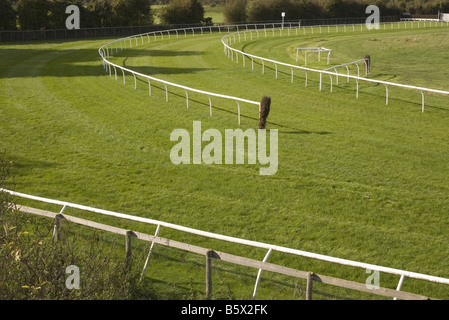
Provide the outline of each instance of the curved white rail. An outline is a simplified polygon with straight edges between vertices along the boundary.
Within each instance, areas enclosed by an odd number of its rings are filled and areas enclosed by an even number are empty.
[[[268,62],[274,64],[276,72],[276,79],[278,72],[278,65],[291,68],[292,78],[293,83],[293,70],[296,69],[306,71],[306,76],[308,71],[320,74],[320,80],[319,89],[322,90],[322,75],[325,74],[330,76],[331,84],[331,93],[332,91],[332,76],[342,76],[347,78],[347,80],[354,79],[357,84],[356,96],[358,99],[359,89],[358,81],[363,81],[371,83],[380,84],[384,85],[386,88],[386,104],[388,104],[388,88],[389,86],[415,90],[420,92],[422,96],[422,112],[424,112],[424,92],[434,93],[438,94],[449,95],[449,91],[440,90],[417,86],[407,85],[391,82],[350,75],[348,74],[340,74],[337,72],[332,72],[328,70],[333,68],[331,68],[324,70],[315,69],[303,66],[300,66],[278,61],[247,53],[231,47],[232,41],[236,42],[236,33],[240,40],[240,34],[248,31],[239,31],[226,35],[222,39],[225,54],[233,59],[235,53],[237,62],[238,64],[238,56],[241,55],[244,61],[245,57],[249,59],[253,62],[253,70],[254,68],[254,60],[261,61],[262,65],[262,73],[264,73],[265,66],[264,62]],[[282,36],[282,28],[277,28],[279,31],[279,35]],[[305,31],[305,28],[313,28],[313,26],[308,27],[302,27]],[[273,37],[275,33],[273,28]]]
[[[356,80],[357,84],[357,97],[359,80],[389,86],[393,86],[417,90],[421,92],[429,92],[448,95],[449,91],[438,90],[371,79],[358,76],[346,75],[326,70],[319,70],[290,64],[253,55],[233,48],[228,44],[232,42],[231,35],[236,42],[236,35],[240,38],[241,32],[238,28],[245,28],[244,34],[246,39],[246,32],[250,32],[251,39],[254,32],[264,31],[266,36],[268,30],[272,31],[273,36],[276,29],[274,24],[268,24],[273,27],[269,29],[264,24],[262,29],[258,29],[257,25],[241,25],[206,27],[189,28],[150,32],[119,39],[109,42],[98,49],[106,69],[112,76],[113,67],[117,79],[117,69],[121,70],[124,77],[125,71],[134,75],[135,89],[137,85],[136,76],[148,79],[151,96],[151,80],[164,84],[167,98],[168,94],[167,85],[185,90],[188,108],[188,96],[187,91],[197,92],[208,96],[211,108],[210,96],[228,99],[251,104],[259,105],[259,102],[231,96],[223,95],[193,88],[156,78],[123,67],[106,60],[110,56],[109,51],[118,50],[118,43],[121,50],[127,47],[127,40],[132,47],[133,39],[138,46],[138,37],[142,38],[140,43],[144,43],[145,36],[150,44],[150,36],[154,36],[156,41],[158,35],[163,39],[165,33],[169,38],[175,34],[177,38],[182,31],[186,37],[188,31],[194,33],[198,29],[202,35],[205,28],[211,31],[217,28],[219,32],[223,29],[237,28],[237,32],[229,34],[222,38],[225,53],[233,59],[234,52],[238,63],[238,55],[248,58],[252,60],[254,69],[254,60],[260,60],[264,68],[264,62],[274,63],[277,77],[277,65],[291,67],[293,81],[293,69],[299,69],[305,71],[320,73],[320,91],[322,83],[322,75],[341,76]],[[33,200],[64,206],[129,220],[161,226],[188,233],[244,245],[276,251],[349,266],[362,268],[401,276],[398,291],[405,276],[406,277],[444,284],[449,284],[449,279],[413,272],[344,259],[318,254],[296,249],[212,233],[161,221],[140,217],[74,204],[68,202],[48,199],[16,192],[0,188],[0,191],[6,192],[12,195]],[[303,27],[304,28],[320,28],[324,26]],[[289,33],[292,26],[286,28]],[[387,90],[387,105],[388,103],[388,88]],[[240,107],[239,109],[239,124],[240,122]],[[279,28],[281,34],[284,29]],[[424,99],[423,101],[423,112],[424,110]]]
[[[68,207],[81,210],[133,221],[145,223],[157,226],[161,226],[176,230],[209,238],[244,245],[281,252],[338,264],[372,270],[401,276],[411,278],[449,285],[449,279],[413,272],[392,268],[386,267],[329,256],[286,247],[249,240],[223,235],[191,228],[178,225],[157,220],[130,215],[91,207],[72,203],[64,201],[50,199],[26,194],[0,188],[0,192],[4,192],[14,196],[41,202],[63,206],[63,210]]]
[[[129,46],[132,47],[134,39],[136,45],[140,44],[138,40],[139,36],[143,45],[145,36],[150,44],[152,36],[156,41],[158,35],[163,39],[165,33],[170,40],[172,34],[179,38],[179,33],[183,33],[186,37],[188,31],[195,35],[195,30],[199,30],[200,34],[204,34],[204,29],[209,29],[210,34],[213,28],[218,30],[220,33],[222,28],[229,30],[232,28],[239,30],[240,25],[231,25],[227,26],[221,26],[197,27],[159,31],[155,31],[131,36],[114,40],[100,47],[98,51],[103,62],[103,65],[108,73],[112,76],[112,67],[114,70],[116,81],[117,79],[117,69],[121,70],[125,84],[125,72],[130,73],[134,76],[135,89],[137,89],[137,76],[147,79],[149,86],[149,93],[151,96],[151,81],[155,81],[164,85],[166,93],[166,99],[168,102],[168,90],[167,86],[175,87],[184,90],[186,97],[186,101],[187,109],[189,106],[189,101],[188,92],[193,92],[205,95],[208,97],[210,110],[210,115],[212,115],[212,104],[211,97],[216,97],[230,100],[234,100],[237,104],[238,120],[240,126],[240,102],[260,106],[260,102],[250,100],[233,96],[220,94],[198,89],[167,81],[147,75],[138,72],[113,63],[106,59],[115,51],[118,51],[120,45],[120,50],[126,49],[129,41]],[[250,26],[258,26],[256,25],[245,25],[246,30]]]

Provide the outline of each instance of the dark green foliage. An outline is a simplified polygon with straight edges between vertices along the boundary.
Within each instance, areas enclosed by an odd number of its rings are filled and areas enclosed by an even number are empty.
[[[353,1],[337,0],[328,0],[324,6],[324,12],[328,18],[332,18],[355,17],[361,17],[365,16],[365,10],[367,5]]]
[[[244,22],[247,20],[247,14],[246,10],[247,4],[247,0],[230,0],[230,1],[226,3],[223,13],[225,22],[229,23]]]
[[[11,30],[16,29],[16,13],[13,8],[12,6],[12,2],[9,0],[0,0],[0,30]]]
[[[81,23],[81,27],[84,27],[83,22],[85,22],[88,14],[84,8],[81,0],[77,1],[69,0],[48,0],[49,7],[48,8],[48,16],[47,29],[66,29],[66,20],[70,14],[66,13],[66,8],[71,5],[75,5],[79,7],[80,13]]]
[[[325,16],[322,8],[314,2],[306,0],[299,1],[287,0],[270,0],[266,1],[252,0],[248,3],[248,19],[251,21],[275,21],[281,19],[281,12],[285,12],[286,14],[285,20],[310,19],[318,18]]]
[[[125,259],[114,259],[112,251],[105,246],[105,235],[90,229],[80,228],[72,224],[62,222],[60,226],[60,237],[57,242],[52,239],[53,221],[45,218],[19,212],[11,202],[15,199],[5,192],[0,192],[0,300],[63,299],[131,299],[144,296],[139,292],[138,271],[131,266],[126,264]],[[79,288],[73,288],[67,287],[66,282],[71,273],[67,272],[67,267],[75,265],[79,268]],[[0,160],[0,188],[2,187],[12,164]]]
[[[151,2],[150,0],[114,0],[112,3],[112,7],[114,18],[114,26],[134,26],[151,25],[153,22],[150,6]]]
[[[91,0],[86,3],[86,13],[89,17],[87,19],[83,19],[81,27],[111,27],[114,25],[113,8],[111,2],[108,0]],[[151,19],[149,22],[152,22],[152,17]]]
[[[199,0],[172,0],[167,6],[163,8],[161,12],[160,17],[162,24],[172,25],[175,24],[195,24],[200,23],[204,21],[204,8]]]
[[[18,22],[21,30],[38,30],[47,28],[49,26],[48,19],[48,13],[50,9],[50,2],[47,0],[18,0],[16,9],[18,16]]]
[[[81,28],[96,27],[127,26],[140,26],[153,24],[153,18],[150,6],[152,0],[96,0],[86,1],[80,0],[76,1],[64,0],[19,0],[16,5],[19,28],[23,30],[62,29],[66,28],[65,23],[69,15],[65,12],[68,5],[77,5],[80,11],[80,22]],[[1,11],[1,15],[6,17],[2,21],[0,28],[7,29],[15,29],[15,12],[14,15],[14,25],[12,25],[12,14],[7,6],[8,0],[0,0],[0,8],[7,8]]]

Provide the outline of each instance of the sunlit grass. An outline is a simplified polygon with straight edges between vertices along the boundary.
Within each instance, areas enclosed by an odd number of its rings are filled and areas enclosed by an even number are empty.
[[[275,176],[259,176],[259,165],[173,165],[170,160],[170,132],[181,127],[191,132],[193,120],[201,121],[203,130],[213,128],[221,130],[238,127],[236,103],[213,98],[213,115],[209,117],[209,102],[207,97],[191,94],[188,110],[184,91],[170,87],[167,103],[164,86],[153,83],[151,98],[146,79],[139,79],[136,91],[132,75],[126,74],[125,85],[120,71],[117,81],[103,69],[96,49],[109,40],[14,44],[0,46],[0,148],[14,164],[8,186],[18,191],[166,221],[200,229],[339,257],[439,276],[448,277],[448,238],[449,172],[448,97],[426,96],[426,112],[421,113],[421,93],[398,89],[391,91],[389,105],[385,106],[385,88],[361,83],[359,99],[355,99],[355,83],[342,81],[331,93],[328,78],[321,92],[318,87],[319,77],[310,73],[305,87],[305,74],[296,73],[292,84],[290,70],[280,68],[277,81],[273,66],[266,66],[264,75],[257,61],[253,71],[248,59],[245,68],[225,56],[220,39],[224,34],[206,34],[160,40],[115,54],[111,61],[156,77],[197,88],[258,101],[265,95],[272,96],[272,108],[268,121],[268,129],[279,129],[279,169]],[[412,83],[416,77],[421,84],[444,89],[448,84],[445,71],[435,67],[441,64],[447,45],[442,45],[449,29],[434,28],[425,30],[387,30],[369,34],[365,32],[274,37],[238,43],[234,46],[254,54],[294,63],[294,46],[319,43],[333,49],[333,62],[356,60],[369,53],[373,61],[372,76]],[[320,273],[350,278],[364,283],[366,272],[276,254],[269,261]],[[405,290],[445,298],[449,297],[446,287],[425,287],[420,283],[406,280]],[[242,129],[257,128],[257,106],[242,105]],[[398,278],[383,276],[381,286],[396,287]],[[409,61],[420,61],[430,72],[415,72]],[[178,235],[183,240],[207,246],[214,242]],[[165,261],[159,269],[173,274],[181,272]],[[252,291],[240,288],[236,296],[248,298]],[[275,295],[268,287],[260,294],[268,299]],[[234,253],[245,254],[247,249],[228,246]],[[289,289],[276,297],[291,297],[293,285]],[[151,277],[171,278],[161,270]],[[327,66],[312,59],[310,63],[321,69]],[[414,46],[405,39],[414,39],[422,45]],[[402,49],[407,51],[407,59],[400,58]],[[255,258],[262,259],[264,252],[257,252]],[[394,58],[394,65],[389,58],[389,51]],[[171,232],[163,230],[163,237]]]

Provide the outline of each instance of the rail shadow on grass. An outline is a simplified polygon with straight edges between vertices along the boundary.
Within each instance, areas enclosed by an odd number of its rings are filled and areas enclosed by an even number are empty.
[[[204,262],[198,256],[187,260],[168,251],[166,251],[171,249],[158,247],[161,252],[154,252],[154,263],[161,263],[176,267],[175,268],[186,269],[173,276],[167,275],[162,279],[158,276],[152,278],[150,266],[146,277],[143,280],[145,289],[150,287],[154,299],[182,300],[189,299],[202,299],[206,293],[204,292],[205,284],[202,275],[205,270]],[[256,278],[257,270],[251,268],[239,266],[218,260],[213,260],[212,275],[220,279],[213,281],[212,298],[217,299],[233,300],[242,298],[249,299],[252,295]],[[271,299],[276,300],[280,294],[290,296],[286,299],[304,299],[306,291],[306,281],[303,279],[299,279],[291,277],[279,277],[275,274],[264,272],[261,278],[264,287],[260,288],[259,296],[264,295]],[[323,299],[336,300],[351,300],[350,294],[343,292],[337,292],[323,288],[315,288],[314,295],[319,296]],[[235,291],[242,291],[239,287],[243,287],[243,296],[239,298],[235,297]],[[184,277],[180,277],[184,271],[185,273]],[[272,291],[267,291],[267,288],[272,288]],[[188,270],[194,270],[190,273]]]
[[[57,48],[41,49],[10,49],[0,49],[0,78],[22,78],[49,77],[68,77],[91,76],[103,75],[107,74],[104,70],[101,59],[96,49],[76,49],[62,50]],[[167,50],[151,50],[149,54],[146,51],[144,55],[138,53],[138,51],[127,51],[126,57],[123,66],[131,69],[137,72],[154,75],[171,74],[182,74],[197,73],[203,71],[216,70],[212,68],[177,68],[150,66],[126,66],[126,58],[133,56],[137,56],[196,55],[201,52],[191,51],[172,52]],[[122,76],[121,70],[117,70],[117,76]],[[97,65],[92,65],[95,61]],[[126,72],[126,77],[130,74]]]
[[[188,56],[203,55],[203,52],[199,51],[187,51],[165,50],[157,50],[144,49],[146,50],[139,49],[135,49],[129,48],[121,52],[119,45],[117,52],[114,45],[112,52],[114,57],[146,57],[144,56],[153,57],[169,57],[184,56]],[[122,47],[124,49],[123,44]]]
[[[126,66],[126,63],[124,63],[123,66],[128,69],[132,70],[136,72],[150,76],[162,75],[175,74],[193,74],[206,71],[217,70],[214,68],[180,68],[149,66],[144,67],[140,66],[141,67],[135,66]],[[122,77],[122,72],[117,68],[117,75]],[[126,75],[133,76],[129,72],[125,72]]]
[[[104,71],[100,57],[95,49],[41,49],[8,49],[0,48],[0,78],[17,78],[54,77],[70,77],[103,75]]]
[[[390,106],[393,102],[402,103],[409,103],[421,107],[421,93],[417,90],[393,87],[394,86],[389,86],[389,96],[388,100]],[[385,87],[381,84],[365,83],[360,80],[359,95],[359,99],[363,99],[363,95],[376,98],[386,99],[385,91]],[[337,89],[342,90],[347,93],[356,93],[356,85],[355,80],[351,79],[349,83],[346,80],[344,73],[340,73],[339,76],[341,82],[338,85],[333,75],[334,82],[332,86],[334,91]],[[425,100],[425,109],[433,109],[448,112],[449,109],[437,106],[428,101],[428,97],[441,97],[446,98],[449,102],[449,96],[440,95],[424,92]],[[384,81],[391,81],[398,77],[395,75],[380,73],[374,73],[365,77],[372,79],[378,79]],[[290,79],[291,73],[280,68],[277,71],[279,77],[285,77],[285,79]],[[265,71],[264,75],[268,75],[268,72],[275,74],[276,69],[268,64],[263,67]],[[312,87],[311,84],[318,88],[320,82],[310,77],[307,81],[308,87]],[[323,91],[329,90],[330,84],[328,77],[323,77]],[[295,74],[294,80],[298,81],[307,82],[304,74]],[[368,92],[364,89],[371,89],[374,88],[379,88],[379,94],[372,92]],[[428,86],[426,87],[439,90],[446,90],[442,87],[436,87]],[[262,70],[262,64],[256,60],[254,60],[254,66],[259,65]],[[276,81],[283,81],[282,79],[276,79]],[[395,96],[396,91],[398,94]]]
[[[286,129],[291,131],[286,131],[282,130],[279,132],[287,134],[297,134],[295,135],[304,134],[311,134],[324,135],[333,134],[332,132],[324,131],[317,131],[317,132],[300,129],[280,124],[276,122],[271,121],[267,121],[267,125],[275,126],[277,127]],[[204,106],[208,110],[210,106],[206,97],[204,101],[193,98],[189,96],[189,102]],[[233,111],[218,107],[212,104],[212,109],[218,110],[233,115],[238,116],[238,112]],[[244,119],[254,121],[254,124],[256,127],[259,120],[259,118],[250,116],[241,114],[240,117]],[[169,95],[177,97],[177,98],[186,99],[185,95],[177,93],[172,90],[168,90]],[[165,94],[165,88],[161,86],[152,84],[152,89],[157,89],[161,91]],[[137,78],[137,81],[148,86],[148,84],[143,79]]]

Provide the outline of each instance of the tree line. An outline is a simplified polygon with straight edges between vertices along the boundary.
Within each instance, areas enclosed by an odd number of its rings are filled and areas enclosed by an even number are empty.
[[[403,13],[435,15],[439,12],[449,12],[449,0],[365,0],[227,0],[223,13],[226,22],[230,23],[250,21],[251,22],[281,20],[280,16],[281,12],[286,12],[285,19],[290,20],[313,19],[326,19],[339,18],[362,17],[366,16],[365,10],[368,5],[378,5],[381,15],[386,16],[390,16],[399,15]]]
[[[94,28],[154,25],[153,13],[151,6],[155,0],[0,0],[0,30],[32,30],[55,29],[64,29],[66,20],[69,16],[65,11],[68,5],[77,5],[80,11],[81,28]],[[204,8],[200,0],[171,0],[161,11],[159,16],[163,24],[189,24],[205,22],[204,15]]]
[[[438,11],[449,12],[449,0],[0,0],[0,30],[25,30],[64,29],[66,20],[68,16],[65,12],[65,8],[70,5],[76,5],[80,8],[81,28],[93,28],[135,26],[146,26],[154,24],[153,12],[151,6],[155,4],[165,5],[160,11],[159,16],[161,23],[165,25],[211,23],[208,19],[204,17],[204,5],[217,6],[224,6],[223,13],[224,19],[227,23],[267,21],[280,20],[280,12],[286,12],[286,20],[362,17],[366,16],[365,10],[368,5],[378,5],[381,15],[385,16],[398,15],[404,12],[415,14],[430,14],[435,15]]]
[[[153,17],[150,6],[152,0],[0,0],[0,30],[31,30],[54,29],[64,29],[66,20],[68,16],[65,11],[67,6],[72,5],[77,5],[80,10],[81,28],[87,28],[98,27],[151,25],[153,22]]]

